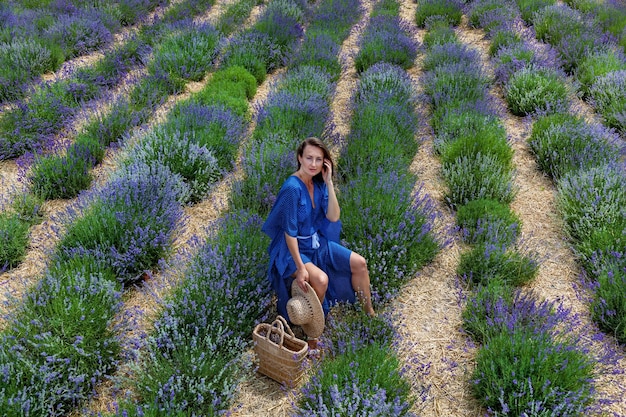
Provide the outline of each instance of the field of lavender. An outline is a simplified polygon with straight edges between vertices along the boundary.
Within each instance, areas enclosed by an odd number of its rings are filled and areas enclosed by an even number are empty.
[[[0,410],[2,416],[626,416],[626,146],[626,6],[618,0],[132,0],[80,2],[75,0],[9,0],[0,4]],[[308,135],[324,138],[337,160],[336,184],[342,212],[342,242],[367,258],[378,316],[369,318],[357,305],[339,305],[330,312],[323,338],[324,356],[307,361],[307,379],[292,390],[256,373],[251,334],[256,323],[272,321],[277,312],[266,275],[268,238],[259,230],[284,179],[295,170],[295,146]]]

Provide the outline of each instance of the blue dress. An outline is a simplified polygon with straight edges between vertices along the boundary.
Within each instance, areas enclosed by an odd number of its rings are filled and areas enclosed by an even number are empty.
[[[277,308],[280,315],[287,318],[286,305],[289,298],[291,285],[295,279],[291,276],[296,272],[296,265],[286,244],[285,233],[298,239],[299,252],[304,263],[311,262],[325,272],[329,278],[328,288],[323,305],[325,313],[338,301],[355,302],[355,293],[351,283],[350,255],[352,251],[338,244],[341,222],[330,222],[326,217],[328,206],[328,192],[325,182],[314,182],[314,207],[305,184],[297,176],[291,176],[283,183],[270,213],[261,230],[272,239],[268,249],[270,259],[268,277],[278,299]]]

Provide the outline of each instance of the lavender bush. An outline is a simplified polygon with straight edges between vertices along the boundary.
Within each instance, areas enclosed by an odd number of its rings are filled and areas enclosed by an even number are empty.
[[[530,146],[536,157],[541,170],[556,180],[570,172],[618,162],[620,153],[619,145],[619,139],[615,133],[608,130],[603,125],[594,125],[586,123],[583,119],[572,117],[565,117],[563,121],[558,121],[559,115],[541,117],[534,125],[529,141]]]
[[[610,48],[606,48],[582,58],[577,67],[575,76],[580,83],[580,91],[584,97],[588,97],[592,86],[598,77],[604,76],[614,71],[626,70],[626,57],[622,54]]]
[[[207,415],[217,415],[229,409],[236,393],[236,389],[249,365],[240,353],[249,347],[249,333],[270,304],[270,288],[266,277],[267,253],[267,238],[260,230],[262,218],[243,212],[229,214],[212,227],[214,234],[200,249],[185,274],[185,283],[175,290],[167,302],[165,311],[155,324],[155,332],[149,338],[146,350],[140,359],[141,367],[138,371],[137,388],[142,409],[148,412],[187,413]]]
[[[167,135],[158,129],[144,136],[140,144],[130,150],[125,163],[131,164],[138,163],[149,165],[164,166],[172,173],[180,176],[189,189],[189,194],[183,203],[197,203],[205,197],[211,189],[213,184],[221,177],[218,161],[211,149],[198,143],[197,139],[191,134],[183,134],[176,132]]]
[[[473,157],[464,156],[443,167],[443,174],[449,189],[445,200],[453,207],[464,204],[472,200],[484,198],[496,200],[508,204],[514,199],[515,191],[512,186],[513,171],[504,165],[496,157],[487,155],[478,154]]]
[[[556,339],[551,334],[544,332],[536,332],[533,328],[519,327],[509,332],[503,332],[490,338],[486,345],[478,352],[476,368],[473,374],[472,392],[492,415],[544,415],[577,416],[585,412],[587,406],[591,403],[595,390],[592,382],[593,372],[593,363],[590,357],[577,348],[573,337],[562,336]]]
[[[439,249],[441,244],[433,235],[432,230],[437,213],[432,201],[419,190],[413,193],[414,177],[385,170],[383,163],[377,171],[365,171],[338,186],[342,197],[342,216],[345,245],[365,257],[368,261],[372,285],[385,301],[394,296],[405,282],[420,268],[432,259]]]
[[[410,25],[397,16],[380,15],[372,18],[365,33],[361,39],[359,47],[359,51],[355,59],[355,65],[358,72],[362,72],[366,70],[376,63],[381,62],[385,62],[398,65],[405,69],[411,67],[417,55],[417,45],[412,35],[412,30]]]
[[[459,206],[457,210],[456,224],[460,227],[464,241],[470,244],[480,244],[499,243],[507,247],[513,244],[517,239],[521,226],[521,222],[518,216],[511,211],[510,207],[494,200],[485,199],[471,200],[466,204]]]
[[[71,410],[88,399],[96,385],[116,366],[119,350],[119,342],[111,329],[113,317],[120,305],[120,296],[114,278],[109,271],[94,273],[88,259],[83,259],[77,267],[68,267],[46,275],[25,297],[21,305],[10,319],[9,325],[0,335],[0,362],[2,389],[0,393],[0,407],[6,415],[25,416],[43,415],[52,416],[66,416]]]
[[[587,236],[591,236],[595,229],[602,228],[605,224],[622,223],[624,216],[624,207],[626,207],[626,183],[622,166],[604,166],[594,167],[587,170],[576,171],[562,177],[557,184],[558,193],[557,202],[560,213],[565,221],[570,235],[575,241],[584,240]]]
[[[55,259],[64,262],[76,257],[92,256],[104,266],[111,267],[120,281],[130,282],[136,279],[146,270],[151,270],[171,247],[173,237],[171,233],[174,228],[182,219],[182,212],[179,201],[188,192],[180,180],[164,167],[135,164],[127,167],[116,177],[102,187],[87,194],[79,204],[80,213],[68,213],[68,227],[56,249]]]
[[[164,72],[173,77],[185,80],[200,81],[212,67],[218,52],[218,46],[221,38],[219,33],[211,24],[195,24],[187,22],[182,22],[178,31],[167,37],[159,44],[154,53],[154,59],[148,64],[148,70],[152,73]]]
[[[247,120],[249,119],[249,105],[248,100],[255,96],[257,85],[256,80],[253,75],[244,68],[240,66],[229,66],[215,72],[205,88],[193,96],[192,101],[205,106],[222,106],[241,118]]]
[[[596,78],[589,91],[590,100],[597,112],[601,114],[606,124],[617,129],[622,132],[626,130],[626,70],[611,71],[605,75]]]
[[[626,249],[619,252],[614,252],[605,257],[604,263],[601,270],[597,275],[594,285],[595,289],[594,298],[591,306],[592,316],[595,322],[599,325],[601,329],[609,334],[613,334],[620,344],[626,344]],[[626,224],[624,224],[621,229],[626,231]]]
[[[241,66],[251,73],[259,83],[263,82],[267,74],[276,68],[282,66],[284,60],[284,56],[268,35],[257,31],[249,31],[242,33],[231,40],[224,50],[222,57],[222,68],[233,66]]]
[[[462,12],[460,3],[454,0],[437,1],[435,0],[428,0],[420,2],[416,12],[416,22],[419,27],[425,27],[428,19],[436,16],[445,19],[448,25],[456,26],[461,23]]]
[[[511,76],[505,88],[505,98],[510,109],[513,114],[522,116],[540,112],[555,112],[566,109],[567,98],[568,90],[561,76],[554,70],[547,68],[532,66],[527,66],[516,72]]]
[[[14,213],[2,212],[0,215],[0,272],[13,268],[21,263],[25,255],[29,236],[29,224],[23,221]]]
[[[462,277],[467,281],[472,283],[486,285],[490,280],[498,279],[513,286],[519,287],[529,282],[536,277],[539,267],[534,254],[523,254],[519,247],[507,247],[508,242],[488,242],[474,246],[472,250],[461,255],[461,260],[457,268],[457,274]]]
[[[228,109],[219,106],[198,104],[193,99],[179,104],[171,110],[165,122],[159,125],[155,130],[155,134],[163,138],[176,135],[187,138],[198,146],[207,148],[214,156],[220,169],[227,172],[233,169],[237,155],[239,144],[244,136],[246,125],[244,121]]]

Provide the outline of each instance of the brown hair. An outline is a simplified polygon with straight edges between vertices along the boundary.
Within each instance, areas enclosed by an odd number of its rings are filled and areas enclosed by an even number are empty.
[[[334,162],[331,156],[330,152],[326,146],[319,138],[315,137],[308,137],[298,146],[297,151],[297,156],[302,158],[304,150],[307,145],[317,147],[323,151],[323,158],[330,161],[331,168],[334,175]],[[323,182],[322,172],[321,172],[312,179],[319,182]],[[299,170],[301,166],[300,162],[297,157],[297,169]]]

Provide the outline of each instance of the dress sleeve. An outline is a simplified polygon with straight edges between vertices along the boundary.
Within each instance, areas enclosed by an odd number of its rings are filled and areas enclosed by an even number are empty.
[[[289,180],[283,186],[279,192],[273,207],[263,227],[263,231],[268,234],[271,238],[275,238],[280,233],[286,233],[290,236],[296,237],[298,234],[297,213],[300,194],[298,187],[293,185]]]

